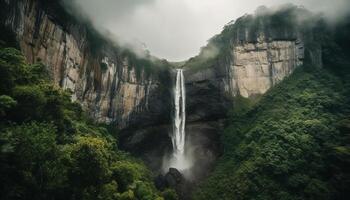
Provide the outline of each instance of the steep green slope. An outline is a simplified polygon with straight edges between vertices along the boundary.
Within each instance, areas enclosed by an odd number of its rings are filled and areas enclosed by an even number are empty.
[[[350,30],[349,21],[345,20],[345,24],[331,28],[324,26],[323,29],[327,34],[320,33],[324,67],[305,65],[298,69],[288,78],[265,94],[257,104],[250,106],[249,99],[238,98],[231,113],[221,140],[224,145],[224,153],[211,176],[199,186],[194,195],[194,199],[315,199],[345,199],[349,196],[350,178],[349,168],[350,164],[350,77],[349,46],[347,34]]]
[[[156,190],[153,184],[151,174],[143,164],[118,150],[115,138],[111,137],[109,127],[93,123],[85,114],[79,104],[71,102],[70,94],[51,83],[45,66],[41,64],[28,65],[19,51],[15,49],[0,47],[0,54],[0,185],[0,199],[127,199],[163,199],[162,194]],[[166,190],[163,195],[169,199],[173,199],[177,196],[170,190]]]
[[[195,195],[195,199],[303,199],[307,198],[314,199],[333,199],[346,190],[347,175],[341,165],[350,164],[348,127],[342,125],[349,123],[350,104],[349,97],[349,84],[342,83],[340,79],[325,70],[317,70],[307,71],[303,69],[299,69],[287,80],[272,90],[256,105],[244,114],[233,114],[225,131],[223,137],[225,152],[212,176],[202,185]]]

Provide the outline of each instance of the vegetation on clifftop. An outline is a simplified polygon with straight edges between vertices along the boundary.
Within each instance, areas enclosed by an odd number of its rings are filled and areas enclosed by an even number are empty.
[[[259,7],[254,14],[247,14],[225,25],[221,33],[216,35],[209,40],[207,45],[201,48],[199,55],[191,58],[183,65],[187,68],[194,71],[210,67],[214,67],[221,64],[225,64],[231,61],[232,57],[231,53],[233,45],[243,42],[257,42],[258,38],[263,35],[267,41],[274,40],[296,40],[299,33],[303,33],[305,41],[314,41],[312,29],[317,25],[322,22],[322,18],[318,15],[314,15],[304,8],[290,4],[286,4],[275,10],[273,9],[269,9],[263,6]],[[310,48],[313,46],[306,44],[306,48]]]

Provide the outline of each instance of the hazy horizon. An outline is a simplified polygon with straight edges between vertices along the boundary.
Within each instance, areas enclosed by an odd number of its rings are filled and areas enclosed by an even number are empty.
[[[230,0],[138,0],[131,1],[127,0],[103,0],[99,1],[91,0],[73,0],[74,7],[80,9],[75,11],[91,20],[97,29],[107,31],[113,34],[115,40],[120,44],[129,43],[136,43],[148,49],[152,55],[172,61],[176,62],[185,60],[198,54],[200,47],[206,45],[208,39],[216,34],[220,33],[224,25],[233,20],[247,13],[254,13],[255,9],[262,5],[269,7],[278,6],[282,4],[291,3],[299,6],[303,6],[314,12],[322,12],[331,19],[335,19],[338,16],[347,12],[350,4],[347,0],[337,0],[333,1],[321,0],[249,0],[242,1]]]

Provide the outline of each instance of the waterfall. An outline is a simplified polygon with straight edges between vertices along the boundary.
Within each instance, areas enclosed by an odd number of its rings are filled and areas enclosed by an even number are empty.
[[[186,101],[185,84],[184,77],[182,69],[177,69],[176,76],[176,81],[174,89],[174,107],[173,128],[173,132],[171,136],[173,148],[173,152],[169,167],[173,167],[181,170],[188,169],[191,165],[185,153],[185,142],[186,136],[185,132],[186,112]]]
[[[185,142],[185,122],[186,118],[185,105],[185,88],[184,83],[183,70],[182,69],[178,69],[177,71],[175,88],[174,89],[174,122],[173,128],[172,141],[174,153],[175,156],[180,156],[178,155],[184,154]]]

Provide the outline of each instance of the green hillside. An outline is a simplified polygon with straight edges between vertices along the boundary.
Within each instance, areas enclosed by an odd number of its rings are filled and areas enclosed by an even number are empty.
[[[110,127],[93,123],[83,111],[78,103],[71,102],[70,94],[64,91],[50,82],[45,66],[41,64],[28,65],[19,51],[13,48],[2,48],[0,50],[0,183],[0,199],[99,199],[103,200],[114,199],[164,199],[161,195],[171,199],[177,198],[173,191],[167,190],[162,194],[156,190],[153,184],[151,174],[141,162],[118,150],[115,138],[108,132],[113,131]]]
[[[194,199],[231,199],[259,199],[263,200],[272,199],[345,199],[349,196],[350,176],[349,170],[350,156],[350,72],[348,37],[350,27],[348,23],[328,30],[322,39],[323,62],[325,66],[312,66],[307,63],[298,69],[288,78],[265,94],[258,103],[252,106],[249,99],[238,98],[232,110],[226,123],[226,128],[222,136],[222,141],[224,145],[224,153],[210,177],[200,184],[194,195]]]

